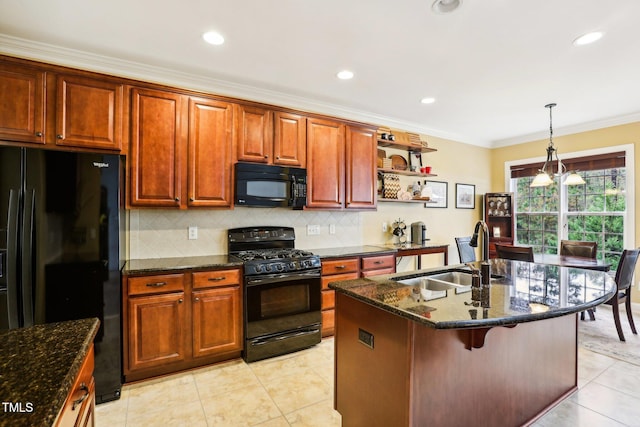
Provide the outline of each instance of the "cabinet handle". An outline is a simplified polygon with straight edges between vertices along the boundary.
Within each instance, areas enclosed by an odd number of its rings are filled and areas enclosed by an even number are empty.
[[[334,267],[336,268],[334,269],[345,269],[346,267],[346,265],[339,265]]]
[[[64,138],[65,137],[61,134],[59,134],[55,137],[57,137],[57,139],[63,140]]]
[[[269,156],[268,155],[264,155],[264,158],[267,159],[268,159]]]
[[[214,277],[208,278],[208,281],[221,281],[226,279],[226,276],[220,276],[218,277]]]
[[[181,201],[180,200],[180,198],[179,197],[175,197],[174,201],[175,200],[177,202]]]
[[[34,134],[38,137],[42,137],[43,133],[39,131]]]
[[[155,282],[153,283],[147,283],[146,286],[149,287],[161,287],[167,285],[167,282]]]
[[[81,390],[85,391],[85,394],[78,399],[74,401],[73,402],[72,406],[72,410],[75,410],[78,405],[82,404],[82,402],[88,398],[90,393],[89,394],[89,389],[87,385],[83,382],[80,386],[80,390]]]
[[[280,156],[276,156],[276,159],[279,160],[280,160]]]
[[[193,197],[190,197],[189,199],[192,203],[195,199]]]
[[[178,301],[179,304],[183,303],[183,298],[180,298]]]
[[[198,298],[197,296],[194,300],[194,302],[199,302],[200,300],[199,296]]]
[[[373,262],[375,263],[373,264],[380,265],[378,264],[383,264],[383,261],[378,260]]]

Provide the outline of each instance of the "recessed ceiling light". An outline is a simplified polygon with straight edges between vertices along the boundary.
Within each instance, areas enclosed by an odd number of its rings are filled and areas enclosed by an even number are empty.
[[[603,32],[598,31],[594,32],[587,33],[577,38],[572,42],[576,46],[580,46],[590,44],[602,38],[604,34]]]
[[[435,98],[431,97],[426,97],[424,98],[423,98],[419,101],[423,104],[431,104],[435,102]]]
[[[459,8],[462,4],[462,0],[435,0],[432,5],[432,9],[435,13],[442,14],[450,13],[454,11]]]
[[[210,44],[215,45],[222,45],[225,41],[224,37],[220,34],[214,31],[205,32],[202,36],[205,41]]]
[[[337,75],[338,79],[347,80],[352,78],[354,77],[354,73],[351,71],[347,70],[343,70],[337,73]]]

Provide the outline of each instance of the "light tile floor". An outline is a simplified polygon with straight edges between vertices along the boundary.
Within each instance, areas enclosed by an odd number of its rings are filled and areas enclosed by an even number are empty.
[[[267,427],[308,426],[329,427],[341,425],[341,417],[333,408],[333,339],[326,339],[315,347],[295,353],[250,364],[237,360],[159,379],[124,386],[121,400],[96,406],[96,427],[190,426],[256,426]],[[579,390],[535,423],[534,427],[617,426],[640,426],[640,367],[581,348],[579,352]]]

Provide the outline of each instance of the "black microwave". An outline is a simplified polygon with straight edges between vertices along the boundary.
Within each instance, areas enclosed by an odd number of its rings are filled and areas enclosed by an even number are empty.
[[[306,204],[306,170],[301,168],[238,162],[235,166],[235,205],[240,206],[267,207],[290,207],[294,209],[302,209]]]

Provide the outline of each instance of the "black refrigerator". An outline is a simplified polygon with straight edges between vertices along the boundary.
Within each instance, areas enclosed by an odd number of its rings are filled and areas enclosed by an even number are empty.
[[[125,161],[119,155],[70,152],[12,147],[0,147],[0,331],[39,324],[92,317],[100,318],[101,325],[94,342],[95,361],[96,403],[119,399],[122,381],[121,356],[121,300],[120,269],[123,258],[119,242],[124,231],[123,222],[122,184]]]

